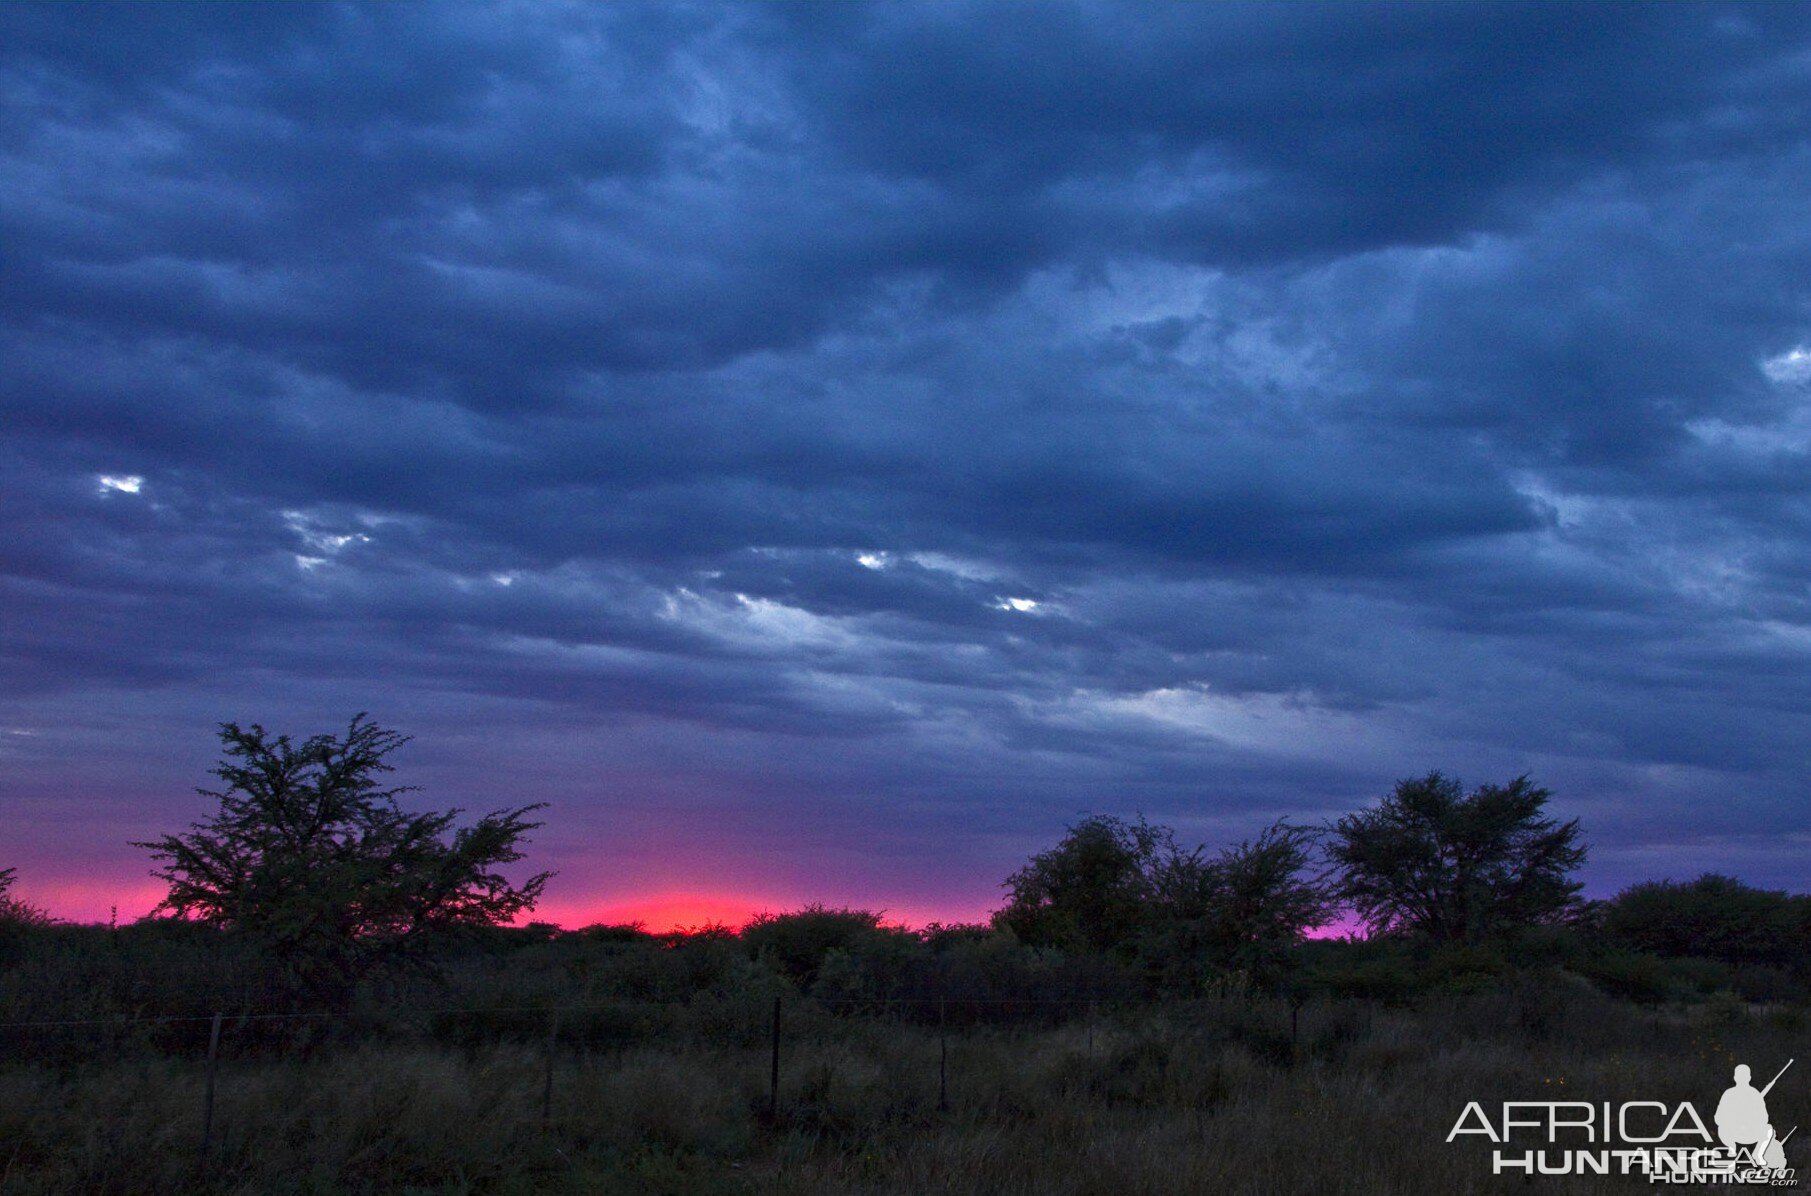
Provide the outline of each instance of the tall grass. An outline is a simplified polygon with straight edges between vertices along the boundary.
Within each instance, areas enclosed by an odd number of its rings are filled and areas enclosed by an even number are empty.
[[[766,1117],[767,1052],[758,1034],[591,1045],[571,1040],[557,1051],[551,1120],[542,1122],[545,1048],[530,1041],[447,1044],[427,1036],[319,1047],[304,1055],[225,1053],[220,1067],[213,1156],[200,1158],[203,1063],[151,1053],[81,1065],[28,1062],[0,1069],[0,1189],[8,1193],[180,1193],[475,1192],[1072,1194],[1348,1192],[1484,1193],[1529,1185],[1491,1176],[1487,1143],[1443,1141],[1467,1100],[1692,1100],[1707,1114],[1736,1060],[1762,1068],[1798,1054],[1811,1063],[1803,1015],[1728,1002],[1648,1012],[1564,983],[1458,997],[1416,1011],[1340,1001],[1307,1004],[1294,1025],[1284,1002],[1213,1001],[1077,1016],[1061,1025],[966,1025],[947,1039],[949,1109],[939,1109],[939,1030],[934,1026],[795,1009],[788,1019],[778,1117]],[[1811,1083],[1782,1084],[1771,1099],[1779,1125],[1811,1124]],[[1536,1191],[1627,1192],[1640,1178],[1537,1179]]]

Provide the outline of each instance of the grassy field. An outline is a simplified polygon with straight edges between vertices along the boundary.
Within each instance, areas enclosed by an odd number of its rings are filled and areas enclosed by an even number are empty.
[[[419,1035],[316,1045],[304,1052],[224,1050],[218,1072],[212,1156],[200,1158],[206,1066],[198,1058],[140,1049],[89,1062],[17,1063],[0,1068],[0,1190],[10,1193],[606,1192],[611,1193],[934,1193],[963,1194],[1627,1192],[1650,1186],[1641,1178],[1503,1178],[1490,1175],[1489,1143],[1444,1140],[1468,1100],[1691,1100],[1708,1117],[1735,1061],[1767,1074],[1789,1057],[1811,1067],[1804,1013],[1723,1001],[1646,1011],[1564,981],[1392,1010],[1360,1002],[1311,1002],[1292,1028],[1289,1005],[1259,1000],[1186,1003],[1078,1016],[1058,1024],[972,1025],[953,1031],[798,1007],[789,1011],[777,1117],[767,1116],[769,1054],[759,1025],[735,1035],[635,1041],[601,1049],[564,1041],[556,1052],[550,1120],[543,1121],[547,1047],[531,1040],[449,1044]],[[1779,1125],[1811,1125],[1811,1080],[1797,1076],[1769,1098]],[[939,1107],[941,1061],[948,1107]]]

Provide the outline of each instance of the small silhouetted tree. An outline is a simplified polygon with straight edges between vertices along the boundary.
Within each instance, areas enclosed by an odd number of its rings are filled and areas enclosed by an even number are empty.
[[[346,1002],[358,980],[385,966],[420,962],[419,946],[431,932],[450,928],[501,924],[534,907],[550,872],[514,885],[496,869],[521,859],[520,841],[539,824],[526,819],[540,804],[496,811],[463,828],[453,827],[461,811],[409,812],[396,801],[413,787],[384,787],[379,778],[393,770],[385,758],[409,740],[358,715],[344,736],[318,735],[298,744],[258,726],[221,725],[225,756],[213,771],[225,787],[197,791],[220,804],[215,816],[183,833],[139,843],[164,863],[152,873],[170,886],[157,912],[217,925],[252,940],[281,965],[298,995],[333,1004]]]
[[[1580,885],[1569,876],[1586,859],[1577,821],[1561,823],[1542,815],[1551,794],[1522,776],[1503,786],[1484,784],[1465,794],[1459,781],[1435,771],[1422,778],[1403,780],[1375,807],[1345,816],[1332,826],[1328,852],[1341,871],[1339,895],[1374,932],[1411,932],[1438,941],[1474,941],[1521,927],[1561,921],[1577,910]]]
[[[19,927],[48,925],[52,920],[47,913],[33,905],[12,895],[11,890],[16,878],[16,867],[0,869],[0,922]]]
[[[1322,869],[1316,865],[1316,832],[1280,819],[1255,838],[1227,847],[1208,858],[1203,846],[1186,853],[1172,848],[1154,869],[1152,879],[1157,910],[1148,950],[1170,983],[1187,986],[1191,975],[1199,979],[1199,965],[1243,971],[1264,983],[1276,979],[1292,947],[1301,942],[1309,930],[1334,920],[1337,905]]]
[[[0,869],[0,967],[9,967],[19,959],[26,944],[34,932],[51,924],[52,920],[46,912],[12,895],[11,890],[16,877],[16,868]]]
[[[1147,924],[1154,894],[1151,874],[1167,841],[1166,832],[1141,820],[1130,822],[1107,815],[1092,815],[1071,826],[1058,846],[1033,858],[1003,883],[1010,893],[1007,905],[994,916],[996,924],[1010,929],[1025,944],[1091,953],[1131,952]]]

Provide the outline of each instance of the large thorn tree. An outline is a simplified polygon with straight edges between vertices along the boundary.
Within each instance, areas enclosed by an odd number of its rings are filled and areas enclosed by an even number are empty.
[[[1467,794],[1459,781],[1437,772],[1401,782],[1375,807],[1348,815],[1333,825],[1327,852],[1342,872],[1339,895],[1374,932],[1408,932],[1443,942],[1474,941],[1528,926],[1559,921],[1577,909],[1581,885],[1569,876],[1586,859],[1577,820],[1561,823],[1542,815],[1551,793],[1521,775],[1505,785],[1484,784]]]
[[[501,924],[534,907],[550,872],[514,885],[497,870],[522,858],[518,844],[539,823],[527,820],[538,804],[496,811],[465,827],[454,828],[461,811],[411,812],[396,800],[414,787],[385,787],[379,778],[393,770],[386,757],[409,740],[358,715],[344,736],[317,735],[297,745],[286,735],[271,736],[261,725],[222,724],[223,758],[213,772],[224,788],[197,790],[220,804],[216,815],[182,833],[139,844],[164,863],[152,873],[170,886],[158,913],[215,924],[253,940],[283,967],[298,995],[326,1003],[343,1003],[360,979],[382,968],[419,960],[418,947],[429,932],[452,927]]]

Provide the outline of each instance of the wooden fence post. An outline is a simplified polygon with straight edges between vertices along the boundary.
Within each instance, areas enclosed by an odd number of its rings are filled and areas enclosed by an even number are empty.
[[[201,1143],[201,1155],[205,1166],[211,1150],[218,1052],[223,1020],[223,1012],[215,1012],[212,1017],[208,1047],[204,1102],[203,1131]]]
[[[939,1094],[938,1107],[940,1112],[947,1112],[949,1108],[947,1084],[947,1005],[946,998],[940,998],[939,1009]]]
[[[546,1049],[542,1109],[542,1120],[544,1127],[550,1122],[554,1075],[555,1058],[560,1019],[558,1008],[551,1011]]]
[[[777,1121],[777,1116],[780,1074],[780,1055],[782,1000],[778,995],[773,1000],[772,1017],[771,1043],[770,1088],[768,1107],[768,1117],[770,1122]]]

